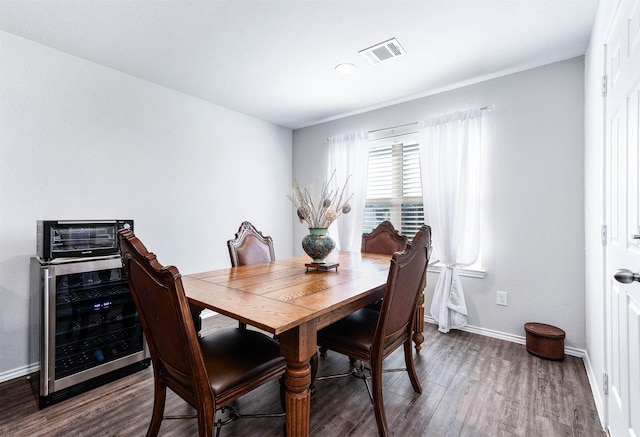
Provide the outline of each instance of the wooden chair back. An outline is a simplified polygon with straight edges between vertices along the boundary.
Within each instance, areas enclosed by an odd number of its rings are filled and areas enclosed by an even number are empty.
[[[240,226],[234,238],[227,241],[228,248],[232,267],[255,264],[258,263],[275,261],[275,256],[273,240],[270,236],[265,236],[259,231],[249,222],[245,221]]]
[[[363,233],[361,241],[361,252],[392,255],[396,252],[403,251],[406,247],[408,242],[406,236],[400,235],[391,222],[387,220],[378,225],[378,226],[369,233]]]
[[[431,228],[427,225],[423,225],[403,252],[397,252],[392,256],[388,279],[386,285],[379,318],[372,350],[372,359],[376,360],[376,355],[380,357],[386,356],[385,351],[393,350],[401,344],[411,339],[415,317],[416,308],[419,296],[424,286],[424,280],[431,250]]]
[[[129,230],[121,230],[119,234],[121,256],[135,305],[139,314],[149,349],[156,381],[160,380],[180,396],[193,406],[203,405],[205,399],[213,400],[213,395],[198,342],[196,332],[190,316],[189,307],[182,285],[181,276],[177,268],[173,266],[165,267],[158,262],[155,254],[149,252],[140,240]]]

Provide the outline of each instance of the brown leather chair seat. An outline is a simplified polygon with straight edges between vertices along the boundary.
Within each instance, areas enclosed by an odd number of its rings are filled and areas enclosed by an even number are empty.
[[[266,371],[276,365],[286,366],[285,360],[280,354],[278,341],[273,340],[269,342],[265,341],[265,335],[260,332],[235,328],[229,328],[215,332],[215,336],[204,336],[199,341],[200,346],[203,356],[207,357],[205,361],[205,366],[214,393],[219,396],[223,395],[225,391],[250,384]]]
[[[368,356],[372,346],[377,322],[380,315],[379,311],[374,309],[365,307],[330,325],[320,331],[323,346],[328,349],[333,350],[340,347],[352,351],[356,351],[360,352],[357,358]]]

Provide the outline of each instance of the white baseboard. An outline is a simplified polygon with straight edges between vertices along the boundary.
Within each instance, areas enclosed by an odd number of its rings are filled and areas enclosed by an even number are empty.
[[[526,345],[526,337],[507,333],[468,325],[459,329],[459,330],[473,333],[516,343]],[[565,346],[565,354],[581,358],[585,358],[586,350]],[[425,322],[433,324],[438,324],[432,317],[427,315],[425,318]]]
[[[8,381],[16,378],[23,377],[40,370],[40,362],[36,362],[28,365],[17,368],[4,372],[0,372],[0,383]],[[218,314],[213,311],[206,309],[201,313],[201,318],[208,318]]]
[[[525,344],[525,337],[501,332],[493,330],[471,326],[466,326],[460,330],[477,334],[521,344]],[[33,363],[23,367],[10,370],[6,372],[0,373],[0,383],[19,377],[24,376],[39,370],[39,363]],[[565,354],[574,356],[585,359],[586,351],[581,349],[565,347]],[[211,317],[217,314],[216,312],[206,309],[200,315],[204,319]],[[425,322],[429,323],[436,324],[435,320],[429,316],[425,316]],[[592,389],[597,388],[597,384],[595,384],[591,381],[592,375],[588,373]],[[585,361],[585,366],[587,366],[588,361]],[[594,398],[596,398],[596,394],[594,391]],[[598,409],[599,413],[602,410]],[[589,371],[590,365],[587,369]]]
[[[601,423],[604,424],[606,416],[606,405],[605,400],[599,386],[598,381],[602,381],[602,376],[598,377],[594,372],[591,362],[590,357],[587,350],[583,359],[587,375],[589,381],[597,412]]]
[[[25,366],[0,373],[0,383],[8,381],[16,378],[23,377],[35,372],[39,371],[40,367],[40,363],[36,362]]]
[[[201,319],[204,319],[217,315],[218,313],[212,310],[208,309],[204,309],[200,315]]]

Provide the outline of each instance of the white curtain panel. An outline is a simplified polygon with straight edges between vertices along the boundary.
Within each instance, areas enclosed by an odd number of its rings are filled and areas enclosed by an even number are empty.
[[[478,109],[450,114],[423,122],[420,128],[420,158],[425,220],[432,228],[433,260],[437,259],[444,265],[436,284],[430,312],[432,316],[438,323],[440,332],[446,333],[451,329],[457,329],[467,325],[467,311],[462,284],[458,272],[459,268],[474,264],[479,254],[479,199],[481,144],[481,121],[482,111]]]
[[[344,135],[335,136],[328,139],[329,147],[328,178],[335,172],[331,189],[340,189],[347,181],[346,192],[354,195],[349,202],[352,210],[347,214],[342,214],[330,227],[330,233],[336,242],[336,247],[341,250],[354,251],[360,251],[363,218],[366,195],[368,160],[368,134],[364,132],[357,132]]]

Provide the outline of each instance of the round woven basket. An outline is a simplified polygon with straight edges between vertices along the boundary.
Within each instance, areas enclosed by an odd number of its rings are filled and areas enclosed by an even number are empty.
[[[561,329],[554,326],[542,323],[530,322],[525,324],[524,327],[526,334],[526,347],[528,352],[539,357],[551,360],[564,360],[564,346],[565,332]]]

